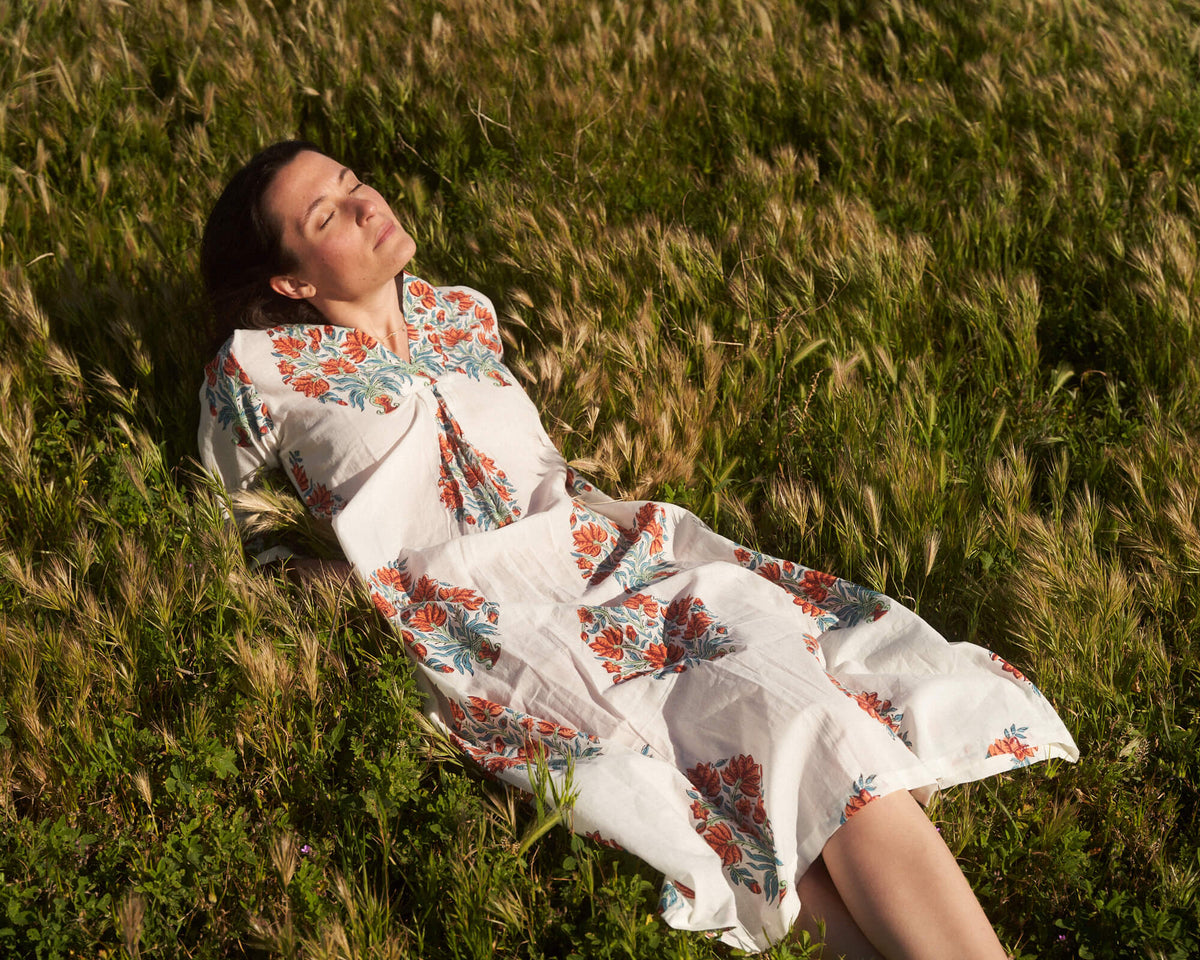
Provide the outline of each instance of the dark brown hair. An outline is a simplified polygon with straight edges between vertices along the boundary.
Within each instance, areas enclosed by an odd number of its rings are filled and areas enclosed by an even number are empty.
[[[278,173],[304,151],[322,152],[318,146],[304,140],[287,140],[265,147],[232,177],[215,204],[205,225],[200,256],[202,274],[213,315],[211,330],[214,350],[238,328],[263,329],[286,323],[325,323],[320,313],[305,300],[293,300],[272,290],[269,279],[296,266],[281,242],[281,227],[267,216],[263,208],[263,197]]]

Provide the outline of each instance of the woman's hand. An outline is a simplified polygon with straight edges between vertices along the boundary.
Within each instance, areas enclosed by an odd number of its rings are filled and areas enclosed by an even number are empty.
[[[293,556],[283,562],[283,570],[292,581],[301,584],[313,584],[323,581],[333,585],[339,585],[350,579],[353,574],[353,566],[346,560],[325,560],[316,558]]]

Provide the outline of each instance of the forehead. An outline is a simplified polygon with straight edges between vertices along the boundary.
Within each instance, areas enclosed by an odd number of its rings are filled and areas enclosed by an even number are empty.
[[[263,207],[266,214],[287,229],[301,218],[313,201],[335,186],[343,168],[342,164],[323,154],[304,150],[278,172],[263,195]]]

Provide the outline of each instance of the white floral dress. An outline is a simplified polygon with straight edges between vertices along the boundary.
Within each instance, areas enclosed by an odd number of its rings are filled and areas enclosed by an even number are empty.
[[[489,300],[467,287],[440,287],[406,275],[402,287],[411,358],[407,363],[366,335],[344,327],[299,325],[235,333],[205,371],[199,441],[202,458],[230,490],[248,487],[263,466],[282,465],[313,514],[331,519],[341,545],[407,649],[432,696],[431,704],[459,747],[489,773],[527,789],[540,770],[575,792],[572,827],[606,845],[624,847],[662,872],[661,913],[673,927],[717,931],[730,945],[756,951],[785,935],[800,909],[794,885],[843,822],[875,797],[906,788],[924,800],[936,789],[1054,757],[1077,759],[1076,745],[1049,703],[1018,670],[978,645],[948,643],[918,617],[887,597],[824,573],[746,549],[714,533],[692,514],[668,503],[612,501],[570,470],[541,427],[538,412],[501,360],[501,345]]]

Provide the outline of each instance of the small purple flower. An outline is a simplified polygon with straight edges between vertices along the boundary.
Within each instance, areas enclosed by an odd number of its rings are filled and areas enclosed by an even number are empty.
[[[310,854],[312,849],[309,844],[306,843],[301,846],[300,851],[301,856],[306,856]]]

